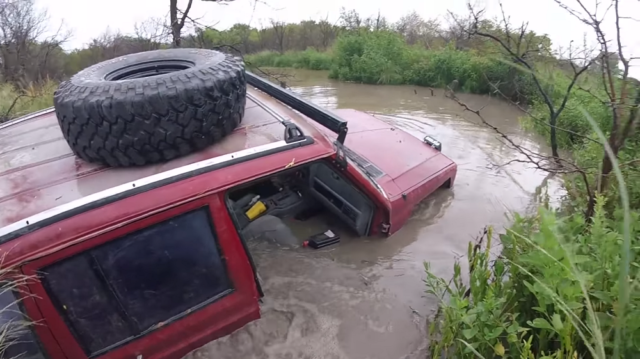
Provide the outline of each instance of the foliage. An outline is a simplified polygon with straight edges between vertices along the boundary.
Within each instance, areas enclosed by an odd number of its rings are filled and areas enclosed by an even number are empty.
[[[48,81],[39,85],[31,85],[25,89],[20,91],[10,84],[5,83],[0,85],[0,123],[6,120],[24,115],[36,111],[53,106],[53,94],[58,84],[52,81]]]
[[[439,313],[430,328],[430,350],[433,357],[449,356],[458,358],[493,357],[524,358],[586,358],[635,357],[640,350],[640,290],[637,284],[640,228],[637,224],[640,216],[640,191],[636,185],[640,180],[640,170],[637,165],[640,151],[639,134],[634,134],[618,152],[611,155],[619,161],[613,172],[621,181],[619,186],[598,197],[594,216],[586,219],[583,210],[587,208],[585,184],[579,175],[565,175],[569,195],[559,212],[544,208],[534,217],[516,217],[515,224],[499,239],[503,247],[497,258],[490,256],[491,242],[483,249],[478,245],[469,247],[469,282],[464,279],[459,262],[454,265],[454,279],[450,282],[431,274],[427,263],[427,291],[442,299]],[[601,174],[606,136],[599,128],[613,129],[612,106],[604,99],[608,98],[597,69],[586,73],[569,94],[565,110],[558,118],[558,138],[561,146],[572,151],[576,164],[585,171],[590,183],[595,183]],[[571,75],[559,63],[546,60],[535,62],[534,70],[546,94],[554,105],[562,104]],[[542,102],[541,92],[529,85],[530,113],[522,123],[544,135],[549,132],[547,103]],[[622,117],[632,118],[640,100],[620,109]],[[631,80],[629,99],[640,98],[638,82]],[[613,85],[619,94],[623,79],[617,77]],[[623,223],[633,223],[628,236]],[[612,198],[624,198],[625,208]],[[490,230],[486,238],[493,238]]]
[[[299,52],[288,52],[281,54],[277,52],[269,51],[262,52],[245,56],[245,61],[249,66],[260,67],[278,67],[303,68],[313,70],[330,70],[332,63],[332,54],[325,52],[319,52],[313,49],[309,49]]]
[[[362,71],[369,72],[373,66],[386,68],[383,82],[407,82],[404,75],[399,75],[395,64],[389,63],[387,54],[384,60],[379,61],[373,56],[384,50],[380,45],[399,46],[401,38],[407,46],[397,50],[405,51],[411,45],[419,49],[440,50],[450,46],[458,50],[473,50],[484,56],[494,56],[500,52],[491,42],[469,39],[465,34],[465,30],[454,24],[442,24],[436,19],[424,19],[415,12],[411,12],[393,24],[382,15],[364,16],[353,10],[343,9],[338,23],[332,23],[325,19],[311,19],[293,23],[285,23],[273,20],[259,27],[242,24],[236,24],[224,31],[190,19],[193,30],[191,34],[183,34],[179,42],[184,47],[233,49],[245,55],[263,52],[277,52],[281,54],[315,49],[321,52],[330,50],[340,36],[372,34],[376,39],[363,39],[366,43],[374,42],[379,46],[370,50],[358,66]],[[43,31],[47,18],[45,13],[40,13],[33,6],[33,0],[27,0],[19,10],[29,16],[15,17],[1,23],[7,30],[6,34],[13,34],[9,30],[22,28],[21,19],[28,19],[38,25],[29,35],[32,40],[27,41],[29,48],[20,51],[24,59],[17,59],[18,54],[8,53],[3,56],[11,67],[4,78],[17,85],[48,79],[60,81],[91,65],[112,58],[137,52],[170,47],[175,40],[171,39],[172,30],[168,28],[166,19],[150,18],[136,25],[134,34],[122,34],[108,30],[82,48],[64,52],[61,45],[67,40],[69,34],[59,33],[54,37],[38,42],[37,38]],[[526,37],[541,54],[546,54],[550,44],[548,36],[531,33]],[[486,21],[482,26],[493,33],[504,37],[494,22]],[[25,42],[17,38],[8,38],[3,42],[9,45]],[[33,60],[25,69],[18,68],[17,64],[26,59]],[[312,68],[329,68],[324,64],[320,66],[312,62]],[[0,51],[9,51],[13,46],[0,47]],[[282,64],[291,63],[285,59]]]
[[[488,242],[484,248],[470,243],[468,259],[470,270],[469,285],[465,284],[459,262],[454,265],[454,277],[451,283],[432,274],[425,263],[427,292],[442,298],[441,306],[437,316],[430,326],[430,350],[433,358],[444,354],[458,358],[486,357],[531,358],[603,358],[611,356],[615,323],[621,323],[622,329],[621,356],[631,358],[640,351],[640,290],[637,285],[637,269],[632,271],[629,280],[632,288],[625,317],[618,316],[619,286],[618,276],[623,265],[621,254],[623,241],[619,226],[621,213],[609,220],[600,198],[592,223],[586,223],[581,215],[562,216],[548,209],[541,209],[536,217],[528,218],[516,216],[514,225],[500,238],[503,248],[498,258],[492,259],[492,230],[488,231],[486,238]],[[640,235],[639,213],[632,213],[632,237],[636,243]],[[640,254],[640,247],[633,245],[630,249],[632,258]]]
[[[600,99],[607,96],[601,86],[601,79],[597,78],[595,74],[589,73],[580,80],[579,87],[573,89],[569,97],[565,110],[558,118],[557,127],[563,130],[558,132],[558,142],[561,148],[571,151],[577,164],[586,171],[590,182],[595,183],[599,175],[603,154],[603,148],[590,125],[585,119],[583,111],[587,112],[596,122],[599,128],[611,130],[613,118],[610,106]],[[640,182],[640,166],[638,168],[640,152],[640,135],[636,133],[627,142],[617,155],[621,163],[620,168],[627,183],[634,184]],[[548,111],[545,104],[539,100],[535,100],[530,108],[531,116],[527,116],[523,120],[525,127],[530,128],[541,134],[546,135],[549,131],[549,127],[546,123],[548,115]],[[563,94],[558,88],[566,88],[569,80],[559,69],[550,69],[552,79],[544,83],[553,102],[559,103]],[[585,191],[584,184],[571,177],[567,177],[567,185],[572,202],[568,204],[572,207],[579,207],[585,204],[582,195]],[[640,187],[631,184],[628,188],[630,197],[631,208],[640,209]],[[635,82],[628,97],[633,98],[640,94],[640,86]],[[618,206],[614,201],[604,206],[610,214]],[[618,188],[612,187],[608,198],[618,198]],[[630,116],[632,107],[623,112],[625,116]]]
[[[598,80],[594,75],[588,74],[579,80],[579,87],[575,87],[571,93],[565,109],[558,118],[557,126],[568,131],[559,131],[558,136],[558,142],[561,148],[570,149],[574,146],[584,144],[584,138],[592,135],[592,130],[582,114],[581,109],[585,110],[598,120],[598,125],[602,128],[611,128],[612,117],[608,107],[594,98],[594,93],[604,95],[601,86],[589,84]],[[570,80],[560,69],[544,66],[546,80],[543,85],[546,91],[554,103],[560,103]],[[529,117],[525,122],[526,127],[533,128],[537,133],[547,134],[549,130],[547,123],[548,110],[543,102],[539,99],[531,105],[531,113],[534,117]],[[590,89],[588,94],[584,89]],[[538,73],[544,72],[539,68]],[[538,117],[538,121],[533,120]]]
[[[28,298],[32,295],[22,289],[27,285],[33,282],[34,277],[16,274],[16,267],[5,267],[0,269],[0,358],[8,358],[12,359],[25,358],[27,354],[23,352],[28,349],[34,349],[27,344],[25,339],[29,339],[31,335],[29,332],[33,329],[34,324],[24,317],[20,311],[21,303],[24,298]],[[4,263],[5,255],[0,255],[0,264]]]
[[[390,31],[378,31],[374,32],[360,32],[350,33],[339,38],[334,47],[336,61],[329,77],[349,81],[368,83],[398,84],[404,81],[403,71],[406,67],[406,63],[408,47],[399,35]]]
[[[460,91],[482,94],[490,94],[495,92],[494,85],[506,96],[516,101],[530,102],[536,99],[537,93],[532,83],[531,77],[518,71],[503,61],[498,61],[499,57],[481,55],[477,50],[467,51],[456,50],[453,45],[430,50],[420,46],[410,46],[396,33],[388,31],[371,32],[361,31],[357,33],[350,33],[339,37],[333,49],[334,61],[330,77],[343,80],[375,84],[410,84],[431,87],[446,87],[456,80]]]

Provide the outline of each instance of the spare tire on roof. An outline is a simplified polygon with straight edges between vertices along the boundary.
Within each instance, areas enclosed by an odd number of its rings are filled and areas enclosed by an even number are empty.
[[[54,95],[54,108],[65,139],[75,154],[83,160],[102,163],[112,166],[138,166],[165,161],[199,150],[218,141],[235,129],[243,118],[246,99],[246,82],[243,61],[239,58],[216,51],[197,49],[166,49],[146,52],[123,56],[97,64],[83,70],[59,86]]]

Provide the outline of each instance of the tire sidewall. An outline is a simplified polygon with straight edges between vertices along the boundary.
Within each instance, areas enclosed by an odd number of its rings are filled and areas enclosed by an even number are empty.
[[[124,56],[91,66],[60,85],[54,94],[54,104],[56,115],[65,139],[76,156],[88,162],[101,163],[116,167],[140,166],[168,161],[202,149],[219,141],[234,130],[242,120],[246,103],[246,80],[243,61],[237,57],[210,50],[192,49],[172,49],[152,51]],[[147,73],[149,66],[169,64],[168,60],[193,63],[191,68],[149,76],[111,81],[104,77],[119,69],[135,70],[134,65]]]
[[[217,51],[198,49],[163,49],[131,54],[122,56],[96,64],[85,69],[72,76],[69,82],[76,86],[88,87],[101,86],[112,84],[132,84],[146,82],[155,82],[173,76],[196,72],[203,68],[209,68],[214,67],[223,62],[237,62],[236,58],[230,55]],[[179,60],[193,63],[192,67],[186,69],[149,77],[118,80],[107,80],[106,77],[110,74],[121,69],[146,62],[156,62],[164,60]]]

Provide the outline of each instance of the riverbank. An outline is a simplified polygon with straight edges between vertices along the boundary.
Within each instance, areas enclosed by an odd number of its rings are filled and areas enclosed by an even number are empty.
[[[487,94],[510,102],[515,106],[527,109],[528,113],[522,116],[521,121],[524,126],[550,139],[549,105],[543,98],[530,73],[517,68],[505,56],[490,50],[457,50],[450,45],[431,50],[422,47],[410,46],[397,34],[389,31],[347,33],[339,37],[329,52],[319,52],[311,49],[300,52],[262,52],[245,57],[252,66],[288,67],[329,71],[329,78],[352,82],[370,84],[403,84],[434,88],[452,87],[456,92]],[[597,76],[597,72],[586,72],[575,82],[565,104],[564,99],[571,82],[571,73],[557,67],[558,59],[541,58],[534,64],[537,77],[550,102],[555,109],[565,106],[556,121],[557,143],[559,148],[572,152],[578,165],[589,177],[590,184],[595,182],[602,157],[602,148],[583,112],[589,113],[599,127],[606,130],[611,128],[613,121],[612,113],[606,101],[598,100],[606,97],[601,78]],[[624,163],[633,163],[640,155],[640,135],[621,150],[620,157]],[[570,181],[572,201],[584,202],[583,192],[587,190],[580,182]],[[628,180],[637,181],[640,176],[640,170],[635,166],[623,166],[623,174]],[[633,186],[629,188],[632,208],[640,208],[640,187]]]
[[[478,94],[489,94],[529,108],[533,117],[540,119],[525,118],[526,125],[541,134],[548,134],[549,129],[544,120],[548,115],[548,109],[530,75],[520,70],[501,56],[490,55],[477,51],[460,51],[449,46],[433,50],[408,45],[396,33],[381,31],[340,36],[330,51],[320,52],[312,49],[279,53],[269,51],[248,55],[246,59],[250,66],[263,67],[286,67],[316,70],[330,70],[329,78],[368,84],[403,84],[436,88],[452,87],[456,91]],[[592,135],[591,129],[581,112],[580,108],[585,107],[603,128],[610,128],[611,116],[606,106],[594,100],[593,96],[604,95],[603,91],[592,85],[601,83],[601,79],[586,74],[581,79],[569,98],[565,110],[557,120],[557,126],[567,131],[558,132],[558,143],[561,148],[569,149],[584,144],[583,138]],[[542,61],[535,67],[552,101],[557,107],[562,101],[570,81],[568,73]],[[589,93],[578,88],[588,89]]]

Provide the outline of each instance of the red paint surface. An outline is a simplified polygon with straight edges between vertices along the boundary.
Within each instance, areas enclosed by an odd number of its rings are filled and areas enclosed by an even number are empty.
[[[250,264],[222,200],[225,191],[240,184],[281,171],[293,161],[297,165],[336,157],[331,140],[334,134],[263,94],[252,92],[275,111],[298,125],[305,134],[314,138],[314,144],[271,155],[177,182],[85,212],[25,235],[16,240],[0,245],[0,255],[5,255],[3,266],[22,265],[26,274],[33,274],[41,267],[173,215],[207,204],[211,206],[213,221],[237,291],[189,316],[160,328],[142,338],[105,354],[101,358],[134,358],[141,353],[144,358],[177,358],[213,339],[226,335],[258,317],[257,294]],[[221,142],[202,151],[170,162],[141,168],[113,169],[86,163],[75,158],[55,132],[59,132],[54,114],[46,114],[0,131],[0,227],[99,191],[198,161],[281,140],[284,132],[280,123],[249,101],[243,125]],[[372,235],[380,233],[380,223],[391,223],[389,234],[396,232],[408,219],[415,205],[456,174],[456,165],[439,152],[427,146],[418,139],[367,114],[351,110],[337,110],[337,114],[350,122],[346,146],[379,167],[386,174],[375,181],[383,189],[384,195],[354,167],[350,166],[344,174],[377,204],[371,231]],[[37,326],[36,331],[52,359],[73,359],[86,357],[49,300],[41,284],[33,283],[28,289],[40,299],[30,298],[25,302],[27,315],[45,325]]]
[[[109,168],[85,162],[75,157],[63,138],[55,113],[47,113],[0,130],[0,228],[44,211],[106,189],[189,164],[254,147],[283,140],[284,128],[273,116],[266,112],[251,100],[247,100],[246,112],[241,126],[221,141],[199,152],[164,163],[136,168]],[[313,137],[318,143],[327,148],[332,148],[331,143],[315,128],[307,124],[305,117],[284,106],[262,93],[251,90],[249,92],[282,116],[298,124],[306,135]]]
[[[96,237],[55,252],[50,255],[23,266],[24,274],[35,275],[41,268],[137,230],[200,207],[209,206],[220,247],[224,256],[230,278],[234,288],[232,293],[189,315],[163,326],[140,338],[100,356],[106,358],[134,358],[141,354],[143,358],[178,358],[218,337],[226,335],[251,321],[259,318],[258,295],[254,282],[253,271],[230,218],[225,209],[224,202],[218,195],[213,194],[150,216]],[[36,302],[39,312],[44,314],[49,329],[57,343],[63,343],[60,347],[49,341],[47,351],[53,353],[60,349],[69,358],[82,358],[86,356],[49,299],[45,290],[39,281],[29,285],[31,292],[37,296]],[[185,340],[176,341],[177,337]]]
[[[369,114],[354,110],[346,109],[340,109],[333,112],[347,120],[349,129],[345,145],[350,149],[374,164],[386,174],[375,180],[389,197],[382,202],[389,208],[388,222],[390,226],[389,235],[397,232],[406,222],[417,204],[439,188],[450,178],[452,186],[457,172],[457,165],[442,153],[425,144],[419,139],[404,131],[382,121]],[[336,135],[316,124],[318,129],[331,138],[335,139]],[[367,181],[356,175],[353,179],[365,186]],[[372,194],[376,193],[375,188],[367,191]]]
[[[32,275],[44,266],[158,221],[206,204],[210,206],[214,224],[236,292],[196,312],[104,355],[100,358],[134,358],[140,353],[145,358],[178,358],[212,340],[231,333],[251,321],[259,318],[258,297],[251,266],[223,200],[225,190],[259,177],[279,172],[295,158],[298,165],[330,156],[333,151],[318,143],[275,154],[257,160],[243,163],[181,181],[116,202],[69,218],[0,246],[0,253],[7,253],[4,265],[8,266],[28,262],[22,267],[25,274]],[[38,327],[37,332],[51,359],[86,357],[48,298],[40,282],[29,285],[30,291],[39,299],[33,299],[34,303],[26,306],[27,315],[46,324]]]

